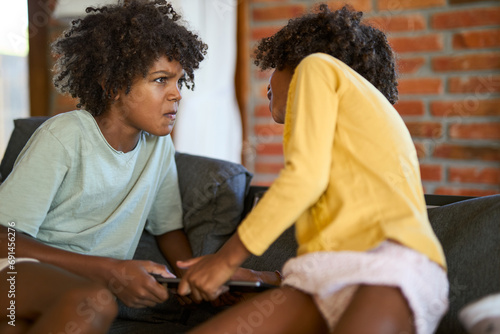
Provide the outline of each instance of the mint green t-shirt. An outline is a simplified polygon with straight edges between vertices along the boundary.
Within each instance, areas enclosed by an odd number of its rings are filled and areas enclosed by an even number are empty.
[[[95,120],[86,110],[76,110],[55,116],[45,122],[33,135],[20,154],[12,172],[0,187],[0,224],[5,225],[13,221],[17,230],[28,234],[47,245],[83,254],[111,257],[119,259],[132,259],[144,228],[155,236],[182,228],[182,210],[174,156],[175,150],[170,136],[159,137],[143,132],[136,147],[130,152],[124,153],[113,149],[104,138]]]

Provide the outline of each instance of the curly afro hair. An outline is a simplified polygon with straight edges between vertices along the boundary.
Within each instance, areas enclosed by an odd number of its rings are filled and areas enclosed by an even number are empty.
[[[52,45],[52,52],[57,59],[54,68],[55,75],[53,81],[57,90],[62,93],[68,93],[75,98],[79,98],[78,108],[84,108],[96,117],[106,111],[118,90],[124,89],[127,95],[130,91],[133,80],[140,76],[145,77],[149,69],[160,57],[165,56],[171,61],[178,61],[187,75],[180,82],[190,89],[194,88],[194,70],[198,68],[206,53],[207,47],[197,35],[178,23],[180,17],[174,10],[170,4],[163,0],[147,1],[132,0],[118,5],[105,6],[100,8],[88,7],[84,18],[73,21],[71,27],[58,39]]]
[[[294,70],[303,58],[311,54],[319,52],[329,54],[345,63],[375,86],[393,105],[398,101],[397,78],[395,56],[387,41],[385,34],[374,27],[361,23],[362,12],[353,11],[347,5],[336,11],[331,11],[326,4],[321,4],[318,13],[309,14],[292,20],[273,36],[261,40],[255,53],[255,64],[263,70],[270,68],[275,68],[279,70],[286,68]]]

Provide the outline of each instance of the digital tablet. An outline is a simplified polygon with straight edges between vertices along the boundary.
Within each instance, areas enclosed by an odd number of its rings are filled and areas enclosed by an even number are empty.
[[[271,288],[275,288],[279,286],[277,286],[265,283],[260,282],[246,281],[235,281],[231,280],[226,283],[230,291],[237,292],[261,292]],[[169,289],[176,290],[181,280],[180,278],[166,278],[158,275],[152,274],[153,277],[160,283],[166,283]]]

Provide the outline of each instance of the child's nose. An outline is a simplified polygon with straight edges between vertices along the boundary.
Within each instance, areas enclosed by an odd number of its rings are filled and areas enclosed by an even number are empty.
[[[182,95],[180,89],[180,87],[175,87],[177,88],[174,88],[170,96],[169,95],[169,100],[180,101],[182,99]]]

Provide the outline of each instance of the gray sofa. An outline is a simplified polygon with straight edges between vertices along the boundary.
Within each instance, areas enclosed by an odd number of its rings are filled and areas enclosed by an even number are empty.
[[[432,226],[443,246],[447,260],[450,285],[450,307],[435,333],[466,333],[457,318],[457,313],[465,304],[492,293],[500,292],[500,195],[476,198],[449,196],[426,195],[427,204],[435,207],[428,210]],[[184,215],[184,227],[196,256],[215,252],[234,231],[241,220],[251,208],[254,198],[261,195],[265,188],[250,186],[251,175],[243,166],[225,161],[178,153],[176,157]],[[166,302],[151,309],[132,309],[120,305],[118,318],[110,330],[110,334],[141,333],[181,333],[223,310],[204,304],[183,308],[174,297]],[[257,270],[279,270],[285,261],[293,256],[297,247],[292,226],[279,238],[263,256],[249,258],[242,266]],[[5,179],[10,172],[18,154],[36,128],[48,118],[34,117],[15,121],[15,127],[0,167],[0,180]],[[160,252],[152,236],[144,232],[135,255],[135,259],[148,259],[169,265]]]

